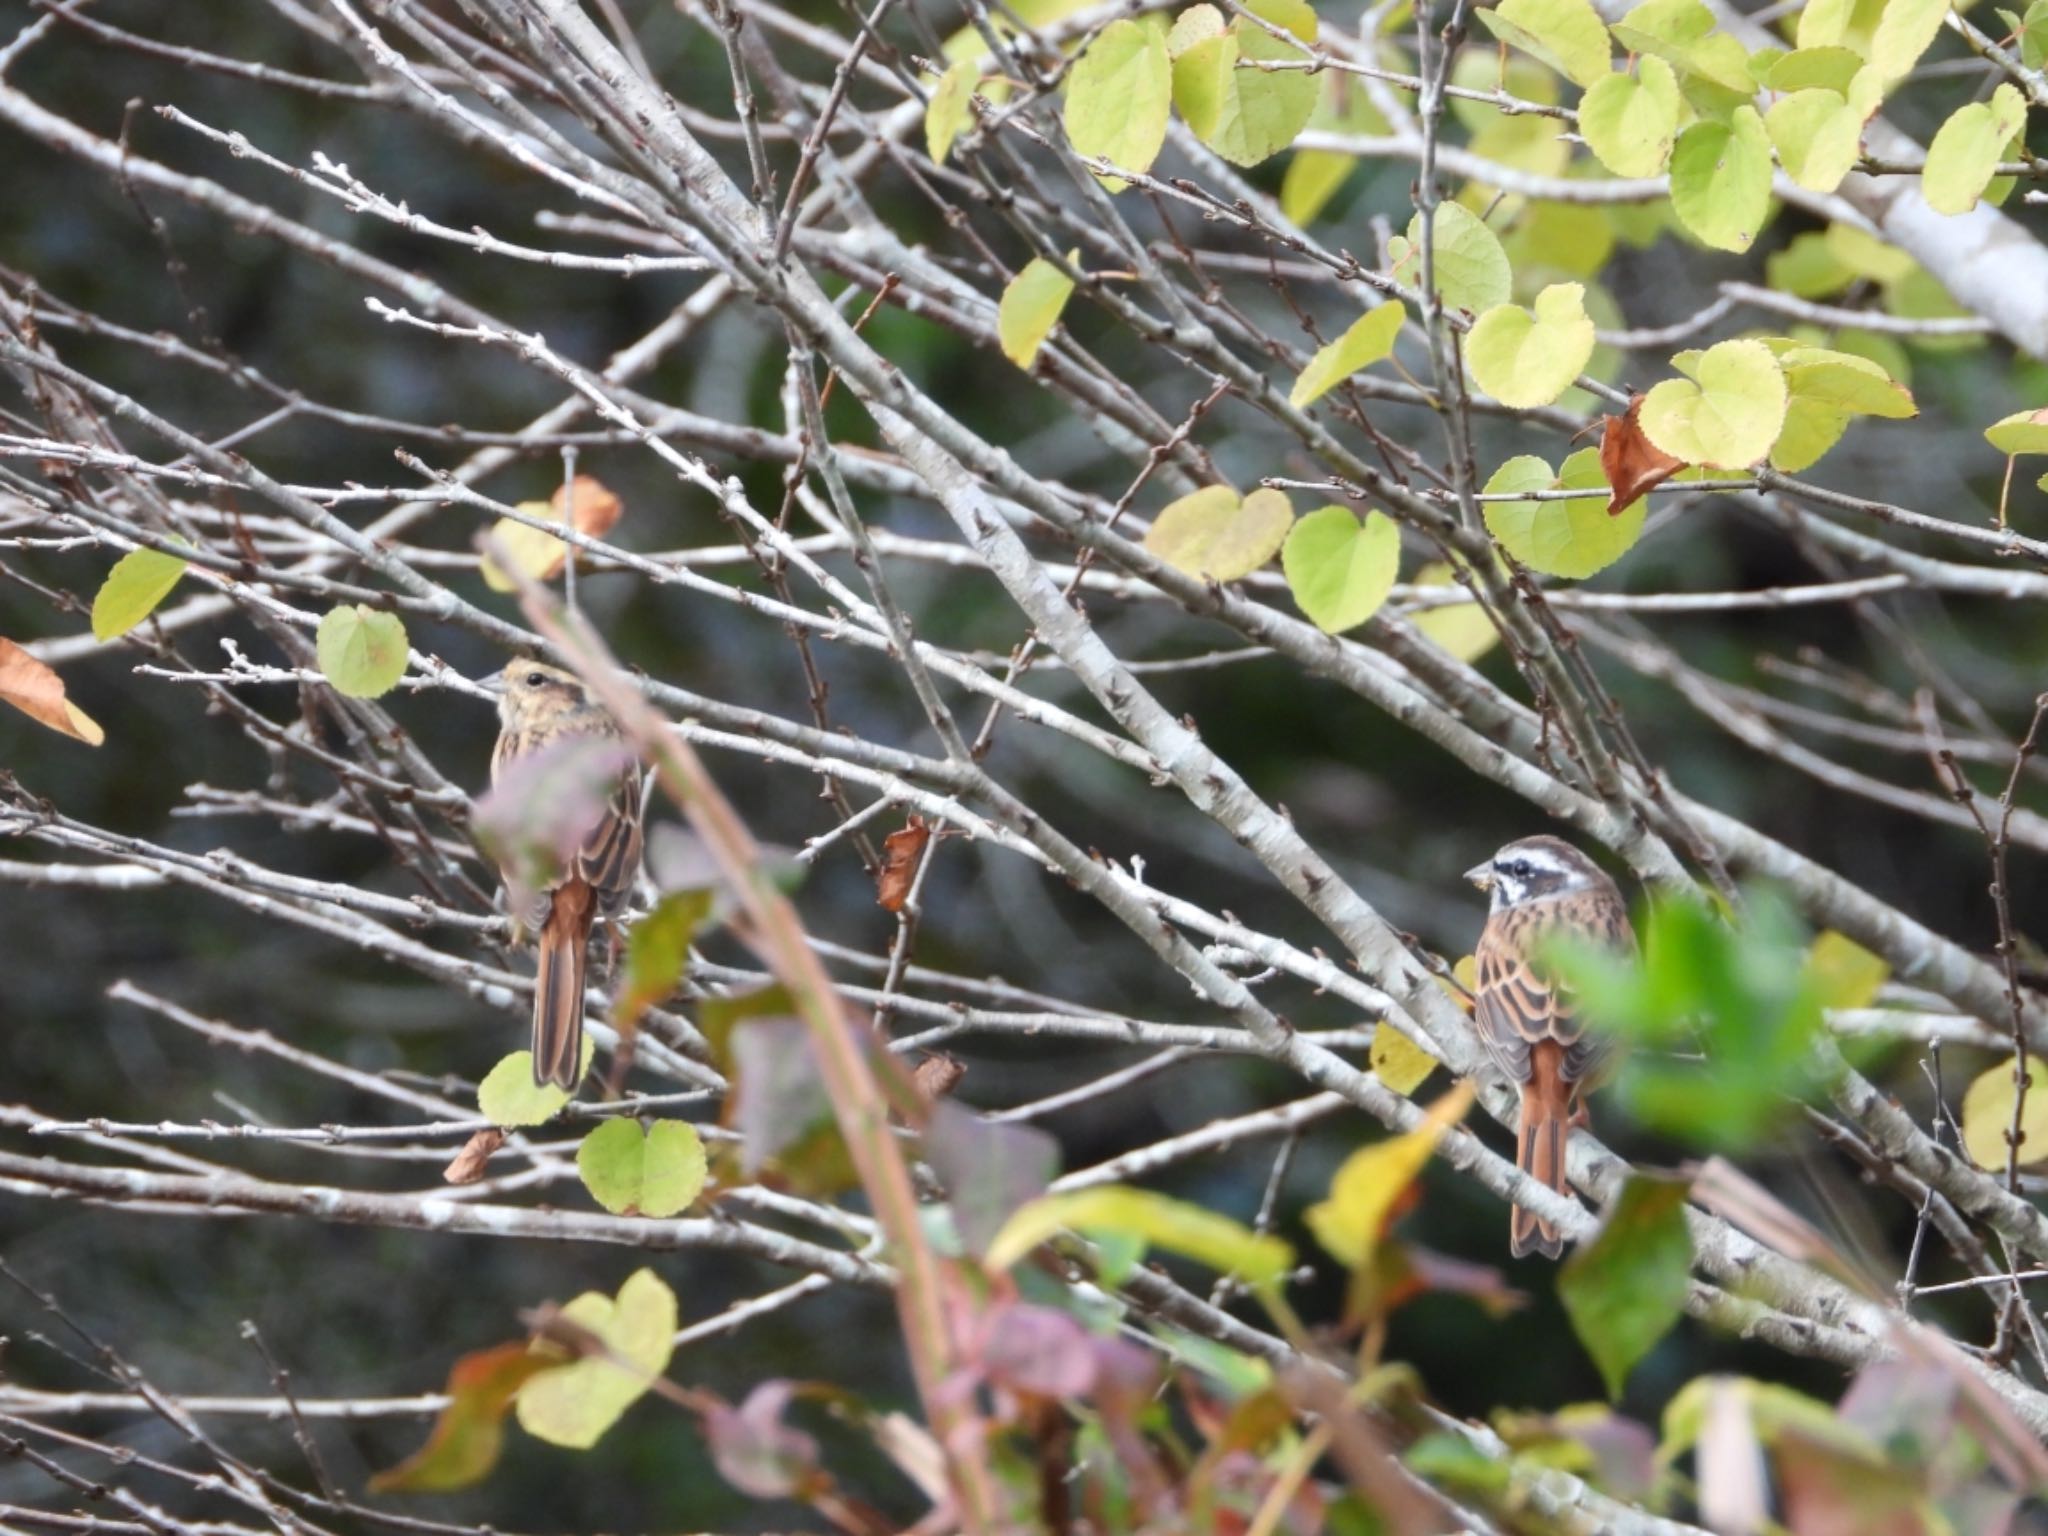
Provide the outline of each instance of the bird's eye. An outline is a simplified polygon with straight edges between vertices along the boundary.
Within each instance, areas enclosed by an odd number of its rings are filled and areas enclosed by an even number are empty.
[[[544,681],[544,675],[538,671],[529,671],[526,675],[524,680],[528,687],[540,687]]]

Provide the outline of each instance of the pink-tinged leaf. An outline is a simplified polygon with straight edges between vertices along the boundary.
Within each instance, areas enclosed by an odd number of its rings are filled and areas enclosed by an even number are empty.
[[[703,1421],[707,1443],[722,1478],[741,1492],[758,1499],[799,1497],[817,1476],[819,1449],[814,1438],[783,1423],[782,1416],[795,1391],[795,1383],[775,1378],[757,1385],[737,1410],[721,1404],[708,1411]]]
[[[1838,1447],[1790,1431],[1779,1434],[1773,1451],[1786,1527],[1802,1536],[1930,1536],[1938,1527],[1930,1524],[1919,1479],[1905,1467],[1847,1454]]]
[[[633,753],[615,737],[571,736],[513,761],[472,810],[474,833],[503,869],[514,913],[524,910],[535,892],[547,889],[600,823]]]
[[[814,1061],[807,1026],[797,1018],[748,1018],[732,1030],[730,1050],[735,1080],[730,1111],[731,1126],[742,1135],[742,1171],[751,1176],[831,1114],[830,1102]]]
[[[1028,1125],[991,1122],[956,1103],[935,1102],[924,1135],[925,1154],[947,1189],[956,1227],[970,1255],[981,1256],[1012,1213],[1045,1191],[1059,1167],[1059,1145],[1049,1134]]]
[[[996,1307],[985,1319],[979,1343],[980,1367],[990,1383],[1021,1395],[1053,1399],[1084,1397],[1096,1384],[1098,1365],[1093,1336],[1070,1314],[1048,1306],[1020,1302]]]

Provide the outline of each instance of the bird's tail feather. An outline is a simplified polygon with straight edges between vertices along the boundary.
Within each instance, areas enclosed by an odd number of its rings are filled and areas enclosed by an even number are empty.
[[[1524,1085],[1518,1134],[1517,1165],[1523,1172],[1560,1194],[1566,1193],[1565,1146],[1570,1120],[1566,1106],[1534,1091],[1536,1083]],[[1562,1252],[1562,1240],[1556,1225],[1518,1204],[1511,1208],[1511,1249],[1516,1258],[1533,1251],[1555,1259]]]
[[[536,1085],[552,1085],[573,1091],[582,1076],[582,1031],[588,925],[565,910],[558,894],[557,905],[541,930],[532,1027],[532,1067]]]

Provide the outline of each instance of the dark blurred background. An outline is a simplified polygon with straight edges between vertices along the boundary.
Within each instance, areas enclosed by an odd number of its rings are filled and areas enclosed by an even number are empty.
[[[226,1049],[103,995],[117,979],[362,1067],[473,1080],[522,1036],[522,1022],[313,935],[174,889],[119,895],[0,886],[0,1098],[52,1115],[309,1124],[384,1118],[390,1108]],[[269,1372],[236,1325],[254,1320],[309,1397],[434,1391],[456,1353],[515,1336],[519,1307],[618,1284],[643,1255],[265,1220],[189,1220],[0,1195],[0,1251],[165,1389],[265,1393]],[[20,282],[130,327],[206,342],[329,405],[511,431],[555,401],[555,388],[498,352],[447,343],[369,317],[362,283],[159,194],[138,194],[0,124],[0,263]],[[402,112],[260,88],[103,45],[63,25],[16,63],[6,83],[90,131],[218,181],[417,272],[591,364],[638,337],[702,279],[682,273],[628,279],[490,259],[360,218],[157,117],[166,102],[299,165],[319,150],[444,224],[547,244],[532,218],[567,201]],[[1483,907],[1457,875],[1506,839],[1540,829],[1533,813],[1352,697],[1266,658],[1153,678],[1159,694],[1300,826],[1390,919],[1453,957],[1469,952]],[[403,890],[376,842],[173,814],[187,786],[258,787],[270,766],[196,691],[135,677],[136,655],[117,646],[62,669],[72,697],[109,729],[95,752],[0,711],[0,764],[76,818],[194,851],[227,845],[280,870]],[[1668,692],[1602,663],[1640,742],[1677,782],[1980,951],[1994,933],[1980,840],[1848,798],[1740,748]],[[952,843],[933,872],[918,960],[1156,1019],[1207,1022],[1181,982],[1096,908],[1022,862]],[[1078,843],[1144,861],[1153,882],[1311,945],[1322,935],[1179,796],[1013,721],[997,732],[993,770]],[[520,1529],[790,1524],[729,1494],[675,1414],[644,1402],[587,1457],[524,1440],[482,1489],[404,1508]],[[2048,397],[2048,374],[1998,346],[1910,351],[1919,422],[1856,425],[1815,477],[1965,522],[1991,516],[2003,466],[1978,435],[1985,422]],[[1456,1412],[1597,1399],[1601,1385],[1555,1305],[1548,1266],[1515,1266],[1528,1308],[1500,1321],[1457,1299],[1426,1299],[1398,1315],[1389,1345]],[[610,574],[583,581],[584,602],[627,660],[698,691],[803,718],[803,681],[789,639],[757,618]],[[928,321],[885,309],[869,332],[887,355],[1027,465],[1114,496],[1131,467],[1094,457],[1056,400]],[[834,1291],[685,1352],[672,1372],[735,1397],[772,1374],[832,1379],[901,1401],[906,1391],[888,1298]],[[1050,1124],[1072,1167],[1303,1091],[1274,1068],[1223,1058],[1186,1064]],[[1598,586],[1639,591],[1739,588],[1812,579],[1815,569],[1763,524],[1711,500],[1670,515]],[[1910,691],[1894,651],[1845,607],[1656,622],[1696,667],[1822,704],[1758,670],[1807,647]],[[2011,732],[2024,728],[2048,634],[2032,608],[1903,598],[1885,606]],[[702,413],[779,427],[780,329],[736,301],[640,387]],[[91,13],[153,37],[312,74],[354,79],[343,60],[255,0],[171,7],[130,0]],[[1668,234],[1644,250],[1621,246],[1602,277],[1631,326],[1673,322],[1811,223],[1788,212],[1748,259],[1705,253]],[[1799,1141],[1755,1164],[1774,1189],[1895,1272],[1911,1213]],[[109,339],[52,331],[65,359],[211,436],[240,427],[263,408],[209,377]],[[639,550],[729,542],[710,505],[641,452],[584,455],[630,507],[616,541]],[[1119,1064],[1107,1048],[967,1038],[948,1047],[969,1066],[960,1097],[987,1108],[1022,1102]],[[297,421],[243,445],[273,477],[313,485],[404,482],[389,435]],[[1624,1407],[1652,1422],[1674,1387],[1704,1369],[1746,1370],[1833,1397],[1839,1376],[1683,1325],[1633,1379]],[[925,635],[1002,652],[1022,631],[989,578],[903,566],[890,573]],[[868,653],[822,646],[836,720],[871,739],[931,747],[901,675]],[[794,845],[830,825],[811,779],[730,756],[711,764],[761,838]],[[628,4],[651,64],[676,97],[717,110],[730,89],[717,44],[663,4]],[[798,900],[819,935],[878,952],[894,929],[844,844],[812,872]],[[494,723],[482,708],[429,693],[386,701],[452,779],[481,785]],[[312,1148],[196,1146],[274,1179],[412,1189],[432,1181],[431,1165],[365,1163]],[[1410,1229],[1460,1258],[1506,1263],[1499,1203],[1435,1175]],[[1122,656],[1162,660],[1231,643],[1163,606],[1096,601],[1091,610]],[[655,1256],[692,1322],[791,1276],[719,1254]],[[1244,1218],[1258,1206],[1271,1145],[1189,1163],[1162,1186]],[[1408,166],[1360,169],[1317,228],[1364,251],[1375,215],[1406,224]],[[1298,1214],[1372,1126],[1343,1115],[1310,1134],[1287,1182],[1282,1231],[1314,1252]],[[425,1424],[400,1419],[318,1430],[333,1473],[351,1488],[416,1445]],[[1265,423],[1226,405],[1202,429],[1228,473],[1308,471]],[[83,1373],[26,1337],[52,1324],[0,1292],[1,1369],[28,1385],[90,1386]],[[1175,420],[1200,389],[1079,310],[1073,328]],[[83,631],[86,615],[0,581],[0,634],[22,641]],[[8,566],[88,603],[108,563],[93,552],[6,556]],[[947,239],[926,203],[889,172],[870,191],[909,239]],[[413,643],[476,675],[503,663],[472,636],[413,622]],[[554,456],[513,463],[481,487],[508,502],[546,496],[561,474]],[[220,1431],[248,1454],[302,1476],[285,1432],[235,1420]],[[1335,1001],[1275,983],[1271,1001],[1300,1026],[1355,1023]],[[220,635],[274,660],[262,637],[236,623],[180,636],[188,660],[217,665]],[[877,525],[949,538],[932,508],[866,498]],[[1566,451],[1485,423],[1481,458]],[[1916,1109],[1927,1095],[1915,1057],[1899,1052],[1877,1066]],[[1849,762],[1930,789],[1923,761],[1850,751]],[[2044,890],[2038,859],[2017,854],[2012,873],[2023,927]],[[67,1502],[20,1466],[0,1471],[6,1498]],[[1436,425],[1390,408],[1379,424],[1437,452]],[[719,460],[773,508],[780,469]],[[425,542],[466,549],[472,515],[441,513]],[[1064,673],[1041,668],[1028,685],[1093,715]],[[1602,1126],[1628,1154],[1675,1159],[1608,1115]],[[1898,115],[1923,134],[1949,107],[1909,94]],[[2022,475],[2014,520],[2037,532],[2044,500]],[[1255,279],[1240,299],[1279,328],[1291,323]],[[120,1434],[170,1455],[169,1431],[135,1419]],[[1300,1298],[1311,1321],[1336,1317],[1334,1285]],[[27,5],[0,0],[0,43],[32,19]],[[463,572],[457,589],[509,616],[512,605]],[[1946,1314],[1972,1338],[1988,1331],[1981,1303]],[[849,404],[834,423],[854,443],[874,436]],[[296,704],[275,688],[249,697],[281,720]],[[462,455],[417,439],[401,445],[444,467]],[[1639,354],[1622,376],[1647,387],[1661,360]],[[1988,1062],[1950,1054],[1951,1090]],[[1327,335],[1345,321],[1318,293]]]

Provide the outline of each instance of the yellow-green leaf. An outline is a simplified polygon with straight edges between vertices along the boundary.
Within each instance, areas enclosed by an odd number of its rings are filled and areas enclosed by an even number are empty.
[[[1887,84],[1904,79],[1935,39],[1951,6],[1951,0],[1886,0],[1872,35],[1868,57],[1879,78]]]
[[[1211,32],[1206,21],[1183,36],[1181,48],[1172,51],[1172,99],[1195,136],[1232,164],[1254,165],[1289,146],[1307,125],[1315,110],[1320,88],[1315,77],[1304,70],[1268,71],[1240,61],[1303,62],[1305,52],[1240,16],[1223,33]],[[1316,38],[1315,12],[1300,0],[1251,0],[1251,10],[1308,43]]]
[[[1823,1006],[1832,1009],[1860,1009],[1870,1006],[1891,974],[1887,961],[1832,928],[1819,933],[1809,951],[1805,967]]]
[[[1079,154],[1105,159],[1122,168],[1139,172],[1148,171],[1165,140],[1172,92],[1172,70],[1165,39],[1157,27],[1130,20],[1118,20],[1105,27],[1082,55],[1069,75],[1064,121],[1070,143]],[[1103,177],[1103,185],[1113,193],[1128,185],[1121,177]]]
[[[2048,453],[2048,407],[2009,415],[1985,430],[1985,437],[1993,447],[2010,456]]]
[[[119,636],[141,624],[171,592],[189,563],[185,559],[152,549],[139,548],[126,554],[113,566],[94,599],[91,615],[92,634],[102,642]]]
[[[1608,74],[1611,48],[1608,31],[1589,0],[1502,0],[1498,7],[1480,7],[1474,14],[1501,40],[1526,52],[1582,86],[1590,86]]]
[[[1350,326],[1341,337],[1319,349],[1304,368],[1289,393],[1289,403],[1298,408],[1306,406],[1355,373],[1390,355],[1407,314],[1400,300],[1389,300],[1371,310]]]
[[[2012,1058],[1980,1074],[1966,1090],[1961,1109],[1962,1138],[1965,1151],[1979,1167],[2002,1173],[2008,1166],[2008,1138],[2013,1133],[2017,1088]],[[2027,1092],[2019,1122],[2018,1165],[2024,1168],[2048,1159],[2048,1075],[2029,1056],[2025,1068]]]
[[[585,1136],[577,1151],[578,1172],[587,1190],[608,1212],[664,1218],[684,1211],[703,1190],[707,1167],[705,1151],[696,1129],[686,1122],[665,1119],[653,1121],[644,1132],[638,1120],[623,1117],[602,1122]]]
[[[1533,312],[1512,304],[1496,306],[1477,318],[1466,340],[1467,363],[1476,382],[1503,404],[1523,410],[1553,403],[1570,387],[1593,354],[1596,327],[1584,309],[1584,287],[1576,282],[1547,286],[1537,297]]]
[[[1005,355],[1020,368],[1030,370],[1048,334],[1059,320],[1074,288],[1074,280],[1053,262],[1043,257],[1033,259],[1004,289],[998,308],[998,340]],[[1077,259],[1078,252],[1070,254],[1070,263]]]
[[[588,1449],[668,1367],[678,1323],[678,1306],[673,1292],[652,1270],[642,1268],[626,1279],[614,1299],[594,1291],[580,1294],[561,1309],[564,1319],[598,1336],[606,1352],[577,1359],[529,1379],[519,1390],[515,1408],[520,1426],[540,1440],[573,1449]]]
[[[1730,469],[1748,468],[1766,455],[1785,421],[1788,393],[1784,375],[1769,347],[1756,340],[1734,340],[1716,344],[1695,360],[1692,377],[1662,381],[1646,396],[1638,420],[1655,446],[1689,464]]]
[[[960,59],[948,66],[933,89],[926,108],[925,131],[928,154],[934,162],[944,163],[957,137],[973,123],[972,98],[979,80],[979,68],[975,59]]]
[[[1736,107],[1729,122],[1700,121],[1685,130],[1676,141],[1670,162],[1671,192],[1674,209],[1684,226],[1709,247],[1736,252],[1747,251],[1760,231],[1768,214],[1772,168],[1770,141],[1763,122],[1752,107]]]
[[[1328,1198],[1308,1208],[1304,1218],[1323,1249],[1348,1268],[1359,1269],[1368,1266],[1396,1203],[1425,1166],[1445,1131],[1464,1117],[1477,1088],[1469,1078],[1431,1105],[1423,1123],[1415,1129],[1363,1147],[1348,1157],[1333,1178]]]
[[[1176,569],[1219,582],[1237,581],[1266,563],[1279,551],[1293,520],[1291,505],[1284,492],[1262,487],[1240,500],[1236,492],[1228,486],[1209,486],[1176,500],[1163,509],[1146,533],[1143,546]]]
[[[1438,292],[1445,305],[1480,313],[1510,299],[1513,273],[1499,239],[1478,215],[1458,203],[1439,204],[1433,219],[1433,269]],[[1406,235],[1388,242],[1396,280],[1418,287],[1421,280],[1420,242],[1421,215],[1412,217]]]
[[[407,635],[399,617],[360,605],[341,605],[326,613],[316,631],[316,654],[320,671],[339,692],[352,697],[375,698],[390,690],[404,675],[408,660]]]
[[[1772,104],[1764,122],[1787,174],[1800,186],[1816,192],[1832,192],[1854,165],[1860,153],[1863,115],[1835,90],[1817,87],[1795,91]]]
[[[1557,1291],[1576,1332],[1600,1369],[1611,1397],[1618,1397],[1632,1369],[1682,1316],[1691,1285],[1692,1244],[1684,1213],[1687,1185],[1673,1180],[1632,1173],[1593,1239],[1572,1255],[1559,1272]]]
[[[1618,177],[1650,177],[1663,172],[1672,152],[1682,104],[1676,76],[1670,63],[1654,55],[1641,56],[1637,75],[1613,72],[1595,81],[1579,104],[1579,127],[1589,146],[1602,165]]]
[[[1932,210],[1949,216],[1967,212],[1983,194],[2007,144],[2023,129],[2026,117],[2026,101],[2017,88],[2007,82],[1998,86],[1990,101],[1969,103],[1952,114],[1938,131],[1929,148],[1921,182],[1923,196]]]
[[[1279,1286],[1293,1264],[1293,1248],[1281,1238],[1253,1232],[1243,1224],[1199,1206],[1126,1185],[1107,1185],[1073,1192],[1047,1195],[1026,1203],[1009,1218],[988,1249],[985,1262],[990,1270],[1005,1270],[1062,1229],[1140,1242],[1178,1254],[1237,1277],[1257,1290]]]
[[[1301,518],[1288,535],[1282,552],[1283,568],[1290,589],[1301,610],[1327,633],[1342,633],[1365,622],[1386,602],[1399,568],[1399,530],[1383,513],[1371,512],[1361,521],[1349,508],[1329,505]]]
[[[1607,484],[1596,447],[1572,453],[1555,478],[1542,459],[1527,455],[1511,459],[1497,470],[1484,489],[1489,493],[1560,489],[1597,490],[1604,494],[1569,500],[1490,502],[1483,504],[1486,526],[1502,547],[1521,564],[1546,574],[1574,580],[1583,579],[1614,563],[1636,543],[1643,526],[1649,500],[1641,496],[1616,516],[1606,512]]]
[[[537,1126],[553,1118],[572,1097],[571,1092],[555,1085],[535,1084],[531,1052],[523,1049],[504,1056],[478,1085],[479,1112],[493,1124],[507,1129]],[[582,1041],[582,1070],[587,1073],[595,1052],[595,1043],[587,1034]]]
[[[535,581],[550,581],[565,565],[570,546],[565,541],[544,530],[509,518],[501,518],[492,526],[491,545],[504,553],[518,572]],[[508,593],[517,590],[517,583],[509,577],[492,554],[486,553],[479,564],[484,581],[492,590]],[[530,517],[553,522],[563,522],[563,512],[548,501],[519,502],[518,510]]]
[[[1500,638],[1496,627],[1481,604],[1470,600],[1416,610],[1409,619],[1418,632],[1460,662],[1471,663],[1491,649]],[[1452,588],[1458,585],[1452,566],[1447,562],[1429,562],[1415,573],[1412,584],[1417,588]]]

